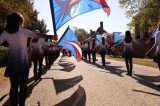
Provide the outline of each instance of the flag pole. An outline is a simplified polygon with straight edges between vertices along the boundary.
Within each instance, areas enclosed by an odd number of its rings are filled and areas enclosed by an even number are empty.
[[[69,25],[61,37],[57,43],[57,45],[64,36],[67,32],[69,28]]]
[[[54,5],[53,0],[50,0],[50,4],[51,12],[52,20],[53,24],[54,36],[57,37],[56,27],[55,20],[54,9]]]

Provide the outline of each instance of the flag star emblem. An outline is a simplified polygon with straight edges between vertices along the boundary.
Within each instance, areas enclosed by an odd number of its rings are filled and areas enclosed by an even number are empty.
[[[56,18],[56,19],[62,16],[64,13],[69,15],[71,18],[71,11],[72,7],[79,3],[80,0],[55,0],[55,1],[59,6],[61,8],[59,13]]]

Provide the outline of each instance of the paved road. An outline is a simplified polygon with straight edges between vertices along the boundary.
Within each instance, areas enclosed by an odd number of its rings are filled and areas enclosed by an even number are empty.
[[[101,63],[99,57],[96,64],[91,64],[86,61],[82,61],[78,63],[73,57],[59,57],[55,62],[51,69],[43,73],[42,80],[38,82],[33,82],[33,73],[31,68],[30,74],[30,78],[28,86],[29,91],[28,96],[26,103],[27,106],[86,106],[141,106],[160,106],[160,88],[157,87],[156,84],[160,84],[160,73],[158,68],[154,68],[140,65],[134,65],[134,75],[131,77],[126,75],[126,70],[124,62],[122,62],[106,59],[106,65],[105,69],[101,67]],[[0,105],[7,105],[8,102],[9,82],[7,81],[0,85]]]

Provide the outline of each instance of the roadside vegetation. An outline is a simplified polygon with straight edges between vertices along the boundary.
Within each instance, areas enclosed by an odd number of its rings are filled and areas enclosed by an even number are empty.
[[[154,61],[153,63],[153,59],[141,58],[133,58],[133,63],[136,64],[148,66],[158,68],[158,66]],[[120,57],[106,56],[106,58],[115,60],[120,61],[124,61],[124,58]]]

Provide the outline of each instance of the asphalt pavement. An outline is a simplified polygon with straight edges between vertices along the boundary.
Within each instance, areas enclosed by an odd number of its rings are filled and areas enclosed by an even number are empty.
[[[33,76],[33,68],[30,69],[30,72],[28,84],[28,96],[26,102],[26,106],[160,106],[160,88],[157,87],[158,84],[160,84],[160,72],[158,68],[156,68],[133,64],[133,76],[126,76],[127,71],[126,70],[125,63],[123,62],[107,59],[106,60],[106,66],[104,67],[101,66],[101,59],[97,57],[97,60],[95,64],[91,63],[92,62],[82,60],[81,62],[77,62],[73,56],[71,57],[64,56],[66,57],[60,57],[55,61],[50,70],[44,70],[42,77],[42,80],[35,82]],[[10,84],[8,80],[0,84],[0,106],[6,106],[9,102],[9,94],[8,96]]]

